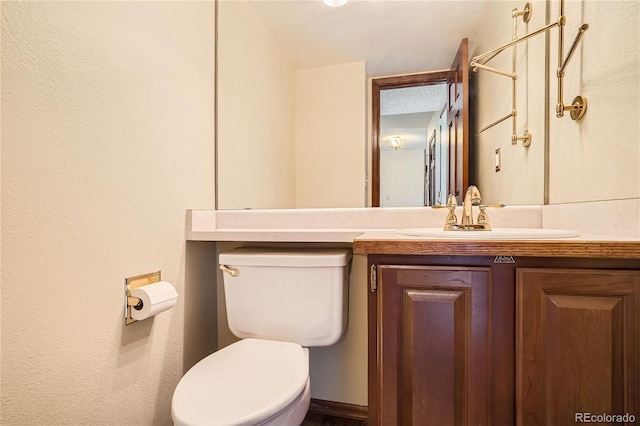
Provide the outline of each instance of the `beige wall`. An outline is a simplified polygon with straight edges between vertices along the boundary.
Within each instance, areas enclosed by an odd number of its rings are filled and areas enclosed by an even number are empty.
[[[365,255],[353,255],[351,266],[349,300],[349,315],[347,328],[341,339],[334,346],[310,348],[310,373],[312,393],[312,398],[341,402],[363,406],[367,406],[367,368],[368,364],[367,341],[367,259]]]
[[[590,26],[566,70],[564,94],[564,103],[569,105],[578,94],[587,97],[588,109],[583,121],[572,121],[567,113],[563,119],[554,115],[557,99],[557,29],[550,30],[549,99],[549,200],[551,204],[640,197],[640,146],[638,142],[640,106],[639,91],[639,3],[635,1],[611,1],[583,0],[566,2],[565,56],[582,22]],[[477,142],[480,173],[478,183],[486,202],[508,201],[512,204],[539,204],[543,202],[544,140],[544,36],[538,36],[517,46],[518,91],[518,136],[526,127],[533,136],[531,147],[523,148],[521,143],[515,146],[510,144],[511,122],[507,121],[479,135]],[[476,130],[507,114],[511,109],[511,91],[509,78],[482,71],[476,74],[479,84],[476,101],[478,119]],[[524,7],[521,2],[488,2],[485,23],[472,44],[471,57],[510,41],[512,33],[511,9]],[[559,1],[537,2],[533,3],[533,17],[528,26],[528,33],[544,26],[547,6],[551,21],[556,21],[559,13]],[[507,50],[488,64],[497,68],[511,70],[512,51]],[[502,148],[502,171],[496,173],[493,166],[495,148]],[[517,25],[524,30],[524,25],[520,18]]]
[[[380,149],[380,207],[417,207],[424,206],[425,172],[425,163],[424,150],[411,150],[401,149],[396,151]]]
[[[186,208],[213,209],[214,2],[2,2],[2,413],[1,424],[170,424],[170,402],[174,388],[183,373],[183,359],[194,358],[182,344],[192,336],[183,330],[192,313],[185,311],[185,252],[184,229]],[[174,283],[181,297],[176,307],[149,320],[123,327],[123,285],[125,277],[160,270],[164,279]]]
[[[294,110],[294,97],[295,79],[293,64],[281,49],[248,3],[243,1],[219,1],[218,84],[218,180],[217,195],[219,208],[234,209],[290,208],[295,207]]]
[[[567,50],[581,24],[588,23],[590,28],[585,34],[579,47],[566,70],[564,94],[564,104],[570,104],[575,96],[582,95],[587,98],[588,109],[583,120],[576,122],[567,117],[561,119],[555,118],[555,106],[557,99],[557,84],[554,77],[550,88],[551,106],[550,131],[550,203],[619,199],[640,197],[640,91],[639,87],[640,81],[640,1],[612,1],[584,0],[580,2],[566,1],[567,25],[565,35]],[[558,2],[551,2],[551,17],[558,14]],[[552,49],[551,64],[553,68],[557,62],[556,51]],[[557,46],[556,32],[551,39],[551,46]]]
[[[219,2],[218,87],[218,185],[217,189],[218,207],[222,209],[243,209],[333,207],[363,207],[365,202],[364,176],[365,170],[365,70],[362,62],[310,69],[296,70],[248,3],[243,0]]]
[[[301,208],[344,207],[363,207],[365,203],[365,187],[366,89],[365,62],[355,62],[342,65],[296,70],[295,130],[296,162],[296,207]]]
[[[218,185],[217,189],[218,209],[243,209],[331,207],[360,207],[364,205],[365,83],[364,63],[355,63],[297,71],[247,1],[219,2],[218,85]]]

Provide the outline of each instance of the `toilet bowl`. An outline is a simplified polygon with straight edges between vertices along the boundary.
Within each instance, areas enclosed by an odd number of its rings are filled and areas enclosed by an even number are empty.
[[[199,362],[185,374],[175,390],[172,403],[172,416],[176,425],[294,425],[302,423],[309,406],[310,392],[308,365],[308,350],[294,343],[270,341],[255,339],[244,339],[214,353]]]
[[[346,326],[348,308],[348,268],[351,252],[345,249],[292,249],[284,250],[241,248],[220,254],[219,258],[224,274],[225,299],[229,329],[241,340],[217,351],[198,362],[186,373],[177,386],[172,399],[172,417],[176,425],[299,425],[306,415],[310,401],[309,358],[307,346],[329,346],[339,339]]]

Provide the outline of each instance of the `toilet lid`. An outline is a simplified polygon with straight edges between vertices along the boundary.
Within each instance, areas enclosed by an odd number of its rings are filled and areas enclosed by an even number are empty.
[[[193,425],[225,425],[254,424],[266,419],[285,408],[304,390],[308,377],[308,360],[302,347],[296,343],[269,341],[254,339],[244,339],[220,350],[203,359],[187,372],[180,381],[174,393],[172,403],[172,416],[176,424]]]

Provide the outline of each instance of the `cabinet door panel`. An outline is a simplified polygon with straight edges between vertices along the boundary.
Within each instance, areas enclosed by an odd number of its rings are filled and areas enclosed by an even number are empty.
[[[401,355],[402,377],[402,418],[413,424],[461,424],[461,416],[464,410],[462,394],[464,389],[465,366],[464,357],[455,355],[465,352],[466,322],[466,292],[455,290],[448,291],[436,290],[406,290],[402,291],[402,350]],[[437,388],[437,393],[432,392]]]
[[[624,298],[619,296],[606,297],[591,295],[568,295],[548,294],[543,296],[544,323],[543,336],[544,359],[548,361],[545,393],[549,395],[551,421],[555,424],[563,423],[563,413],[568,413],[572,416],[577,412],[610,413],[624,413],[623,401],[623,342]],[[562,398],[563,395],[571,395],[571,398]],[[598,380],[587,379],[592,377]]]
[[[639,350],[640,317],[637,312],[640,301],[640,273],[635,271],[518,269],[517,278],[516,393],[516,416],[518,424],[574,424],[576,413],[620,414],[633,413],[639,408],[638,397],[640,355]]]
[[[380,266],[378,298],[379,363],[381,381],[378,388],[379,418],[383,426],[411,424],[432,425],[491,424],[489,412],[490,394],[490,337],[488,319],[490,308],[491,269],[478,267]]]

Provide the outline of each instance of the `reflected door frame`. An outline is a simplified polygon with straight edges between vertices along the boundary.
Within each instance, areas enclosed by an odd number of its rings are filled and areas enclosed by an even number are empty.
[[[448,90],[447,108],[448,138],[449,153],[448,162],[449,177],[448,182],[448,192],[456,197],[458,205],[462,203],[463,197],[463,191],[469,186],[469,151],[470,147],[469,134],[469,117],[470,113],[469,102],[469,74],[468,39],[464,38],[461,42],[449,72],[449,76],[447,80]]]
[[[379,78],[372,79],[372,180],[372,195],[371,200],[372,202],[371,207],[380,207],[380,90],[422,86],[447,83],[447,78],[450,71],[437,71],[434,72]]]

